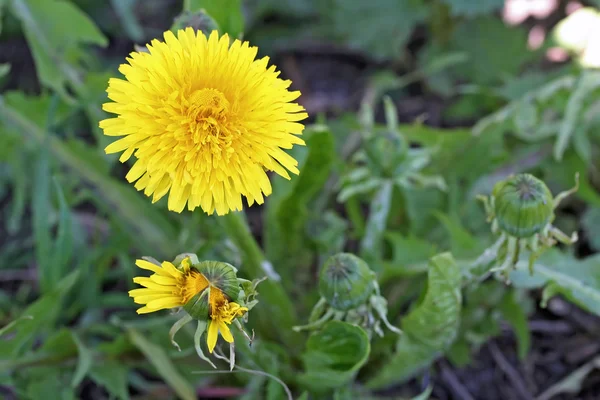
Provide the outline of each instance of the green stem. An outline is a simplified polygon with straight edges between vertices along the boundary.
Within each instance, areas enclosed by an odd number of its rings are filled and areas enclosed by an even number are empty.
[[[274,339],[278,339],[284,343],[290,344],[301,339],[300,335],[293,333],[291,329],[296,323],[296,316],[294,307],[291,299],[279,280],[279,276],[273,271],[270,264],[266,259],[260,247],[251,233],[247,221],[243,212],[232,212],[218,218],[229,237],[241,251],[243,258],[240,272],[248,278],[253,279],[267,275],[268,279],[261,283],[258,288],[260,304],[250,316],[258,315],[258,329],[261,335],[270,337]],[[289,347],[300,350],[300,346]]]

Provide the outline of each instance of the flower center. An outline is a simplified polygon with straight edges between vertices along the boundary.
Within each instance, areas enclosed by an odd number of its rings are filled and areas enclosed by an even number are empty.
[[[231,145],[233,137],[228,127],[228,120],[231,115],[230,108],[230,104],[222,92],[216,89],[210,88],[204,88],[193,92],[190,97],[187,113],[190,128],[191,136],[195,145],[206,145],[217,158],[221,158],[222,151],[225,150],[227,155],[233,152]]]

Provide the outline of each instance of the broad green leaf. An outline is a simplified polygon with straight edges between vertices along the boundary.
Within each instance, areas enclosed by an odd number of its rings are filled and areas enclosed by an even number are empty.
[[[483,249],[481,245],[477,239],[461,225],[461,223],[454,218],[452,218],[445,214],[441,213],[434,213],[446,230],[450,239],[450,248],[454,256],[461,258],[467,258],[477,254]]]
[[[242,11],[242,4],[241,0],[184,0],[184,10],[193,13],[203,9],[216,21],[222,33],[227,33],[234,38],[242,38],[244,29],[244,17]]]
[[[420,236],[426,236],[434,227],[438,225],[435,215],[436,210],[443,208],[444,200],[444,194],[438,190],[431,188],[425,189],[409,188],[405,188],[402,193],[406,202],[405,208],[410,224],[410,229],[413,234]]]
[[[403,54],[405,46],[416,25],[424,21],[428,13],[428,8],[422,0],[397,1],[393,0],[372,0],[368,2],[360,1],[333,0],[331,4],[323,3],[324,12],[331,15],[332,23],[330,27],[334,35],[352,47],[364,51],[378,59],[384,59],[389,58],[396,59]]]
[[[306,371],[299,378],[303,385],[317,391],[322,391],[340,387],[350,382],[354,377],[356,373],[368,359],[370,348],[369,338],[362,328],[340,321],[330,321],[319,331],[312,334],[307,341],[306,349],[302,357]]]
[[[129,395],[127,387],[127,378],[128,368],[122,363],[112,360],[101,362],[93,365],[89,372],[91,379],[97,384],[103,387],[113,396],[121,400],[129,400]]]
[[[11,11],[20,21],[34,58],[39,79],[43,84],[68,97],[65,90],[66,82],[77,85],[81,83],[76,71],[70,64],[82,61],[83,55],[80,45],[85,44],[92,44],[104,46],[108,43],[106,39],[90,18],[70,2],[62,0],[10,0]],[[69,22],[60,24],[60,28],[56,25],[56,21],[67,21]]]
[[[528,264],[525,260],[517,263],[517,270],[511,273],[510,279],[515,287],[534,288],[544,287],[542,306],[552,297],[559,294],[575,304],[592,313],[600,316],[600,255],[595,255],[579,260],[555,250],[547,251],[535,264],[533,276],[529,277]]]
[[[62,307],[64,298],[79,277],[79,271],[75,271],[60,281],[55,288],[34,302],[24,310],[22,314],[26,319],[19,323],[16,327],[14,336],[7,340],[0,341],[0,353],[16,356],[22,352],[26,347],[31,345],[36,335],[45,332],[51,328],[63,309]]]
[[[76,398],[74,390],[70,386],[66,385],[61,381],[60,370],[56,368],[54,369],[48,368],[48,373],[38,379],[32,380],[27,387],[27,398],[33,400],[47,400],[51,396],[54,398],[58,398],[62,400],[75,400]]]
[[[385,268],[383,275],[380,279],[380,282],[395,276],[404,276],[425,273],[428,269],[426,264],[428,259],[436,254],[436,246],[429,241],[420,239],[414,236],[404,236],[397,232],[390,231],[384,235],[392,250],[392,260],[384,262]]]
[[[442,253],[431,258],[426,293],[421,303],[402,320],[401,327],[404,333],[398,341],[395,353],[389,361],[367,382],[367,386],[374,389],[381,388],[404,381],[428,365],[452,344],[458,332],[460,322],[461,300],[461,273],[459,268],[450,253]]]
[[[506,26],[499,17],[487,16],[463,22],[458,25],[451,40],[450,49],[466,52],[470,60],[454,69],[457,75],[477,84],[485,85],[498,82],[500,78],[516,76],[523,64],[529,61],[534,57],[534,53],[527,50],[527,33],[521,28]],[[498,43],[502,43],[502,51],[498,51]],[[511,57],[506,57],[505,54],[511,54]]]
[[[459,16],[464,16],[471,17],[484,14],[490,14],[501,8],[504,4],[504,0],[479,0],[475,2],[467,0],[442,0],[450,7],[452,15]]]
[[[138,331],[132,328],[128,328],[128,334],[131,341],[148,360],[152,364],[159,374],[179,396],[184,400],[195,400],[197,397],[194,388],[185,379],[177,369],[168,356],[164,349],[151,342],[142,334]]]

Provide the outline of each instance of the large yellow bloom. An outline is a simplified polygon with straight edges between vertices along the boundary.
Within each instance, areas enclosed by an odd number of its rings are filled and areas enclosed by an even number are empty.
[[[113,102],[104,104],[103,109],[119,116],[99,122],[107,136],[125,136],[106,147],[106,153],[123,152],[119,161],[124,162],[133,155],[138,159],[125,177],[155,202],[168,193],[168,209],[181,213],[186,204],[190,211],[199,206],[207,213],[225,214],[232,210],[242,210],[242,194],[249,204],[264,202],[263,196],[271,194],[271,186],[266,171],[273,171],[289,180],[288,171],[298,175],[297,161],[283,150],[305,143],[295,135],[301,135],[304,126],[299,122],[307,117],[303,107],[292,102],[300,96],[299,91],[288,91],[291,81],[279,79],[274,66],[267,67],[268,57],[256,60],[257,48],[236,39],[231,45],[228,35],[220,36],[214,31],[207,37],[201,32],[188,28],[174,33],[164,32],[165,43],[154,39],[147,47],[149,52],[133,52],[119,70],[127,80],[111,78],[107,92]]]
[[[220,289],[212,285],[203,274],[191,266],[190,260],[186,258],[182,262],[182,269],[178,269],[170,262],[163,262],[160,267],[145,260],[136,260],[136,265],[140,268],[155,272],[149,277],[134,277],[134,282],[139,284],[145,288],[129,290],[129,295],[133,298],[135,303],[145,305],[137,310],[138,314],[148,313],[166,309],[182,307],[197,294],[205,290],[209,290],[209,324],[207,338],[207,345],[211,354],[216,344],[219,332],[228,343],[235,341],[228,326],[238,317],[242,316],[248,311],[248,307],[242,307],[238,303],[230,301]]]

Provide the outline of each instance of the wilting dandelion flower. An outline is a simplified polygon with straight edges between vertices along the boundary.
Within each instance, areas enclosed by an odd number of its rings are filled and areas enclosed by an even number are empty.
[[[119,70],[126,79],[110,78],[107,93],[111,102],[104,104],[104,110],[118,115],[99,122],[106,136],[124,136],[106,147],[106,153],[123,152],[119,160],[124,163],[132,156],[138,159],[125,177],[155,202],[168,193],[168,208],[179,213],[187,206],[190,211],[200,206],[209,215],[215,211],[220,215],[242,208],[242,196],[246,197],[248,204],[262,203],[272,190],[266,171],[272,171],[290,180],[288,171],[298,175],[297,161],[283,150],[305,143],[296,135],[301,135],[304,126],[299,122],[307,117],[303,107],[294,102],[301,94],[297,91],[288,91],[291,81],[280,79],[274,66],[268,67],[269,58],[255,59],[258,49],[238,40],[231,42],[228,36],[213,31],[208,38],[202,32],[189,29],[177,31],[177,36],[170,31],[164,32],[164,42],[155,39],[147,47],[149,52],[133,52]]]
[[[236,269],[227,263],[212,261],[199,262],[196,255],[185,253],[176,258],[173,263],[166,261],[160,264],[141,259],[136,261],[136,266],[154,272],[150,277],[135,277],[134,282],[140,284],[143,288],[131,290],[129,294],[136,303],[144,305],[136,311],[141,314],[158,311],[163,309],[182,308],[186,313],[173,327],[170,332],[172,343],[178,347],[174,339],[176,332],[184,325],[193,320],[198,320],[198,327],[195,337],[195,347],[200,357],[212,364],[208,358],[204,356],[200,346],[200,338],[206,332],[206,341],[209,352],[213,353],[219,334],[231,345],[230,357],[232,364],[234,359],[233,347],[234,339],[229,326],[234,324],[245,334],[238,319],[244,316],[257,302],[254,298],[256,294],[256,286],[259,281],[252,282],[237,278]]]

